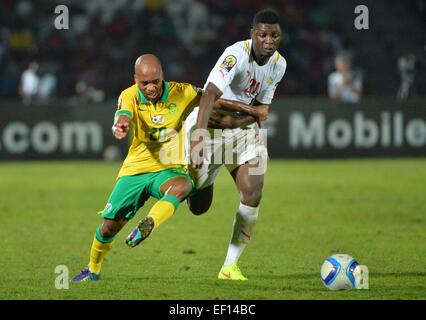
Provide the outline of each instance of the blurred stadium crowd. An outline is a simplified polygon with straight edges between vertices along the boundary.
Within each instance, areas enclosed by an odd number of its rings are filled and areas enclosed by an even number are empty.
[[[52,1],[44,0],[0,0],[0,97],[17,97],[21,76],[32,62],[37,62],[37,73],[48,95],[98,101],[116,97],[121,90],[133,82],[133,64],[136,57],[142,53],[152,52],[159,56],[164,66],[166,79],[189,82],[202,87],[211,68],[225,48],[237,41],[249,38],[252,18],[259,9],[258,1],[234,0],[147,0],[141,1],[119,0],[73,0]],[[324,0],[280,0],[276,1],[262,1],[262,7],[274,8],[281,13],[284,36],[280,51],[286,57],[289,67],[286,74],[285,85],[281,87],[277,95],[327,95],[327,75],[334,70],[334,56],[341,51],[351,54],[353,50],[350,41],[343,36],[342,26],[335,20],[336,13],[323,4]],[[55,30],[54,25],[54,7],[59,4],[67,5],[70,13],[69,30]]]
[[[165,68],[166,79],[189,82],[202,86],[210,70],[223,50],[234,42],[249,38],[252,17],[260,9],[256,1],[234,0],[131,1],[123,0],[60,1],[70,9],[69,30],[54,30],[54,6],[57,1],[26,1],[0,0],[0,19],[1,23],[0,44],[0,96],[16,96],[22,72],[27,68],[30,62],[37,61],[40,67],[37,72],[41,75],[50,75],[50,85],[59,96],[88,95],[88,99],[98,100],[115,96],[132,81],[132,70],[135,57],[144,52],[153,52],[160,56]],[[321,0],[304,1],[290,0],[272,1],[271,6],[282,13],[282,25],[285,31],[281,51],[291,66],[286,73],[286,86],[279,93],[286,94],[322,94],[326,92],[326,77],[333,67],[333,58],[336,52],[343,49],[349,49],[340,31],[340,26],[334,22],[333,13],[321,4]],[[262,6],[269,6],[266,0]],[[51,81],[52,74],[56,81]]]

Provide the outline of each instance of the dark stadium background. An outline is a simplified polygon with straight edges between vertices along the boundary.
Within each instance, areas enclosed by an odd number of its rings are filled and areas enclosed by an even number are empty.
[[[271,157],[328,157],[425,155],[426,125],[424,121],[426,86],[426,46],[425,0],[387,2],[383,0],[362,2],[369,9],[369,30],[357,30],[353,24],[357,16],[355,9],[360,3],[351,0],[263,1],[260,6],[257,1],[228,0],[142,1],[22,1],[0,0],[0,105],[3,109],[0,124],[5,147],[0,150],[0,159],[102,158],[108,146],[119,146],[122,158],[127,150],[113,140],[109,132],[111,114],[121,91],[133,83],[133,66],[135,58],[143,53],[154,53],[160,57],[168,80],[188,82],[202,87],[211,68],[225,48],[235,42],[248,38],[253,16],[259,9],[270,7],[280,12],[283,37],[280,52],[286,58],[288,65],[284,79],[278,87],[268,124]],[[383,112],[389,109],[391,120],[396,112],[407,112],[407,106],[412,106],[399,128],[391,127],[402,135],[411,118],[416,120],[411,136],[415,136],[414,147],[408,143],[391,142],[389,146],[373,142],[367,149],[357,148],[355,141],[354,113],[364,110],[363,119],[376,121],[377,131],[381,131]],[[310,116],[317,111],[323,113],[325,120],[323,127],[324,135],[329,135],[327,126],[339,116],[352,127],[335,129],[336,138],[350,134],[349,141],[338,148],[317,142],[300,147],[291,146],[292,137],[290,120],[294,112],[304,112],[304,126],[309,129]],[[361,103],[353,105],[330,101],[327,95],[327,78],[334,69],[334,58],[339,52],[351,56],[353,67],[363,78],[363,96]],[[60,126],[65,120],[88,120],[89,116],[102,127],[102,147],[90,148],[90,141],[81,141],[87,148],[66,148],[60,144],[66,138]],[[38,75],[49,75],[52,85],[44,98],[33,99],[31,105],[23,105],[19,90],[22,74],[32,62],[38,63]],[[407,100],[396,100],[401,78],[398,68],[398,58],[410,55],[415,57],[414,75],[415,80]],[[66,5],[69,11],[69,30],[57,30],[54,26],[56,5]],[[34,150],[32,130],[43,119],[53,122],[57,129],[41,127],[37,129],[39,144],[48,143],[43,150]],[[9,147],[21,139],[27,130],[30,141],[19,150]],[[6,127],[10,122],[19,119],[27,125],[27,129]],[[118,153],[110,150],[112,157]]]
[[[419,94],[425,95],[424,47],[425,43],[425,5],[423,0],[398,1],[390,2],[383,0],[362,2],[350,0],[264,1],[260,4],[256,1],[233,0],[155,1],[77,1],[24,1],[2,0],[0,4],[0,98],[17,98],[17,90],[20,76],[31,61],[38,61],[43,71],[52,72],[58,79],[58,86],[55,97],[62,101],[76,94],[76,84],[81,81],[105,93],[105,99],[114,99],[132,80],[132,71],[135,57],[144,52],[154,52],[161,58],[168,79],[190,82],[202,86],[212,66],[226,47],[235,42],[248,38],[253,15],[262,7],[272,7],[280,13],[284,35],[280,51],[287,60],[288,67],[284,82],[277,90],[278,97],[299,96],[325,96],[327,75],[333,71],[333,58],[338,51],[348,50],[354,53],[354,64],[365,72],[365,91],[368,96],[395,96],[399,83],[397,60],[400,55],[412,53],[419,57]],[[70,19],[69,30],[57,30],[53,27],[54,7],[60,3],[69,7]],[[360,4],[367,5],[370,12],[370,30],[360,30],[354,28],[355,13],[354,8]]]

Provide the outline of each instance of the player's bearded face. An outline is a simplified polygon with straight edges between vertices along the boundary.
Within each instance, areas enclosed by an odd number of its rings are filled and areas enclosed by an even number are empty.
[[[266,24],[258,23],[251,31],[251,35],[253,42],[253,47],[256,55],[261,56],[272,56],[278,48],[280,44],[282,36],[281,27],[277,24]]]

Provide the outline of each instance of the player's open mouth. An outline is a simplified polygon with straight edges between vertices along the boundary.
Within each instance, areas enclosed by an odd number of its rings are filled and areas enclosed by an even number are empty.
[[[152,99],[157,97],[158,95],[158,93],[147,93],[147,97]]]

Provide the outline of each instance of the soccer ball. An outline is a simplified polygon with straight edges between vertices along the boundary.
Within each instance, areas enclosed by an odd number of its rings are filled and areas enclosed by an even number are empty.
[[[346,254],[335,254],[325,259],[325,260],[321,268],[321,279],[323,283],[328,289],[333,290],[347,290],[355,288],[355,284],[354,269],[358,266],[358,262],[352,257]]]

